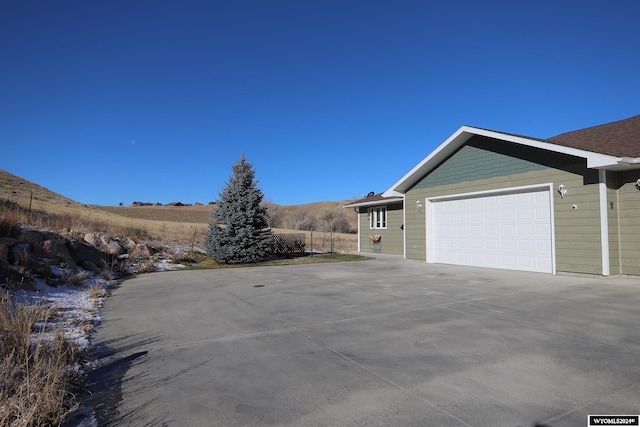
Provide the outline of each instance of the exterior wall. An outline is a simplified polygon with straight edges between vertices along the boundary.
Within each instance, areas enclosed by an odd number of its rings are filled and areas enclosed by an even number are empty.
[[[405,196],[406,214],[407,258],[426,260],[426,221],[424,209],[418,211],[415,201],[420,200],[424,204],[425,198],[547,183],[553,183],[553,200],[556,266],[556,271],[601,274],[602,268],[598,172],[586,168],[585,160],[565,155],[476,136],[416,184]],[[562,183],[567,189],[567,193],[563,199],[555,189]]]
[[[620,207],[618,195],[618,189],[620,185],[620,175],[612,172],[607,172],[606,182],[607,184],[607,201],[609,252],[610,274],[615,275],[623,274],[621,266],[620,236],[620,230],[619,211]]]
[[[618,246],[618,257],[620,268],[619,274],[632,275],[640,275],[640,192],[635,185],[637,179],[640,178],[640,171],[631,171],[617,174],[615,185],[617,189],[617,209],[611,210],[616,214],[619,227],[616,234]],[[610,231],[613,225],[610,222]]]
[[[403,246],[403,216],[402,203],[395,203],[397,204],[381,205],[387,207],[387,229],[370,229],[370,225],[367,212],[368,207],[360,207],[360,213],[358,214],[359,226],[360,252],[365,252],[369,253],[373,252],[373,248],[371,238],[372,235],[378,235],[382,236],[379,248],[381,253],[399,255],[403,255],[404,251]]]

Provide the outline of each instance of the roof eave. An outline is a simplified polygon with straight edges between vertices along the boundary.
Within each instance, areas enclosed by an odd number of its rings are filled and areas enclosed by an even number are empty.
[[[549,151],[585,158],[588,168],[613,170],[614,167],[620,168],[620,159],[613,156],[581,150],[544,141],[467,126],[462,126],[453,134],[399,180],[383,193],[385,197],[402,195],[420,179],[470,139],[473,135],[478,135],[524,145]],[[640,162],[636,167],[640,166]]]
[[[468,130],[468,126],[462,126],[419,163],[402,177],[387,190],[383,194],[384,197],[395,196],[403,194],[414,184],[417,179],[427,173],[429,169],[441,162],[469,139],[472,135]]]
[[[397,203],[403,201],[403,197],[386,197],[382,199],[378,199],[373,201],[366,201],[357,203],[353,203],[342,206],[345,208],[363,207],[372,206],[376,206]]]
[[[638,157],[634,158],[630,157],[620,157],[622,158],[617,158],[615,163],[610,164],[606,164],[595,166],[593,166],[594,168],[603,169],[611,171],[618,171],[635,170],[640,169],[640,158]]]

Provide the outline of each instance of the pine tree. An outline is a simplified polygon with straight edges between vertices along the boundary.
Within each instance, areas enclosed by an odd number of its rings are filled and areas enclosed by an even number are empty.
[[[218,262],[226,264],[258,262],[268,254],[271,231],[268,227],[266,208],[260,205],[264,196],[257,183],[252,165],[241,156],[240,160],[232,166],[233,174],[229,179],[225,187],[219,195],[219,201],[211,213],[212,220],[205,235],[205,246],[209,256]]]

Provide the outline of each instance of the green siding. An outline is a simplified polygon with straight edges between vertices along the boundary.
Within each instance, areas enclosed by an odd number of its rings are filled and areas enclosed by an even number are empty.
[[[434,187],[438,186],[505,176],[523,172],[545,170],[545,166],[533,162],[480,148],[469,145],[465,145],[441,165],[420,181],[415,187],[416,189]]]
[[[635,185],[637,179],[640,178],[640,171],[632,171],[618,174],[616,182],[614,180],[617,194],[617,206],[614,205],[614,210],[616,214],[616,218],[619,228],[615,234],[617,238],[618,248],[617,252],[620,268],[619,274],[630,275],[640,275],[640,192]],[[610,231],[613,225],[610,222]],[[611,248],[615,245],[610,244]]]
[[[360,224],[360,252],[365,252],[369,253],[373,251],[373,247],[371,239],[371,235],[378,235],[382,236],[379,248],[381,253],[399,255],[403,255],[403,218],[402,203],[387,205],[380,205],[387,207],[387,229],[370,229],[370,226],[366,207],[359,208],[361,212],[358,216]]]

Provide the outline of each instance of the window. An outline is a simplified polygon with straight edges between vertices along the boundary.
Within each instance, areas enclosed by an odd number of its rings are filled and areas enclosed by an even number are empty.
[[[387,212],[386,207],[378,207],[374,208],[368,208],[368,214],[370,225],[370,229],[387,229]]]

